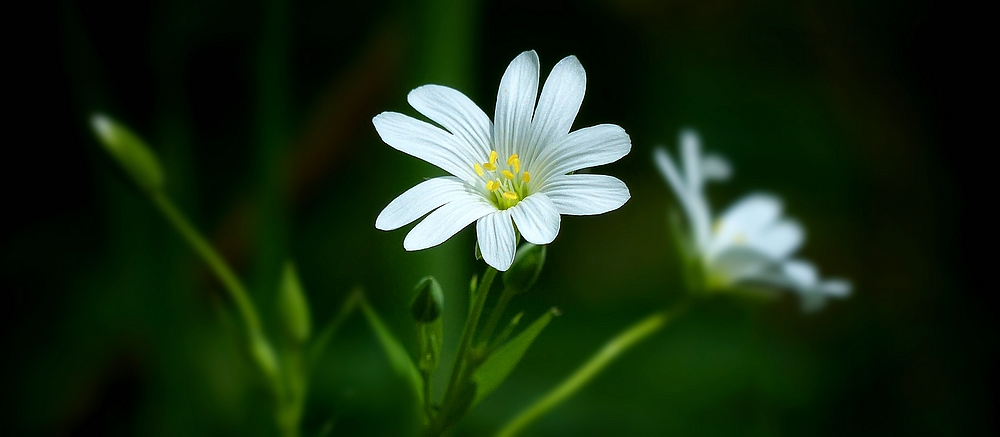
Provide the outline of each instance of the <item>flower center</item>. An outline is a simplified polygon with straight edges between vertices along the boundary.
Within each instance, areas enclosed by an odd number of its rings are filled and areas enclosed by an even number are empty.
[[[506,160],[506,164],[498,161],[498,154],[494,149],[490,154],[487,162],[481,164],[475,163],[473,167],[476,173],[483,181],[487,193],[487,197],[499,210],[504,210],[514,206],[529,194],[528,187],[531,177],[528,171],[521,172],[521,162],[517,153],[513,154]]]

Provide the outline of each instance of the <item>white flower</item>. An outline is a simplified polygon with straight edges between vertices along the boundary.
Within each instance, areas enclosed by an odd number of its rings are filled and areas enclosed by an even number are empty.
[[[803,244],[805,230],[796,222],[782,217],[782,204],[778,198],[767,194],[750,194],[725,211],[713,224],[711,211],[704,194],[704,184],[708,181],[728,179],[731,169],[724,159],[715,155],[701,155],[699,138],[692,130],[681,133],[682,154],[684,171],[680,171],[663,148],[657,148],[654,152],[655,162],[678,197],[690,226],[690,246],[703,270],[706,288],[720,290],[751,286],[762,286],[795,290],[799,295],[803,310],[810,311],[821,308],[828,297],[847,297],[852,289],[848,282],[841,280],[820,281],[815,266],[805,261],[791,258],[792,254]]]
[[[560,228],[560,215],[590,215],[604,213],[619,208],[631,197],[623,182],[611,176],[569,173],[585,168],[611,163],[625,156],[631,149],[630,138],[618,125],[604,124],[569,132],[583,99],[586,85],[585,71],[575,56],[566,57],[556,64],[538,96],[539,62],[534,50],[522,53],[509,64],[502,78],[497,96],[494,122],[466,96],[454,89],[437,85],[425,85],[412,90],[407,97],[410,105],[442,128],[399,113],[384,112],[374,117],[373,124],[384,142],[394,148],[435,165],[451,175],[427,180],[413,187],[389,203],[376,219],[375,227],[382,230],[397,229],[429,213],[404,239],[404,248],[410,252],[439,245],[475,220],[479,247],[485,261],[498,270],[507,270],[513,261],[517,241],[514,225],[527,242],[546,245],[554,240]]]

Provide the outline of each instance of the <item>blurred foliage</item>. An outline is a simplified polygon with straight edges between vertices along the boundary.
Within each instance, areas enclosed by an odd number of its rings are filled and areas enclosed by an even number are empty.
[[[457,86],[491,115],[497,83],[507,63],[522,50],[537,49],[545,74],[562,56],[577,54],[588,73],[588,91],[575,128],[606,122],[622,125],[632,136],[633,152],[599,171],[624,179],[634,196],[622,209],[599,217],[566,217],[536,286],[509,307],[533,320],[555,305],[564,315],[552,322],[502,387],[469,414],[456,435],[487,435],[551,387],[618,330],[679,295],[681,268],[667,229],[666,210],[676,203],[650,163],[650,151],[657,143],[675,147],[678,129],[691,126],[701,132],[706,149],[728,156],[735,166],[735,179],[709,190],[717,209],[752,189],[777,192],[810,232],[803,252],[828,274],[852,278],[857,293],[814,316],[803,316],[790,296],[770,306],[723,299],[708,301],[610,367],[602,377],[528,430],[529,435],[969,435],[996,432],[991,376],[997,333],[972,270],[960,214],[968,209],[958,172],[961,159],[950,154],[938,67],[954,5],[926,2],[721,2],[633,0],[546,1],[372,0],[363,2],[190,0],[61,2],[44,17],[56,39],[40,39],[38,49],[54,77],[37,87],[48,94],[39,141],[26,148],[27,162],[45,162],[45,171],[8,171],[12,201],[0,253],[5,353],[3,427],[19,435],[274,435],[266,389],[239,354],[237,316],[221,287],[92,138],[87,125],[94,110],[113,115],[144,136],[162,159],[167,191],[245,277],[269,329],[280,330],[277,294],[283,261],[293,258],[316,327],[334,318],[353,287],[361,285],[388,326],[414,350],[417,335],[408,313],[413,283],[427,274],[438,278],[446,295],[444,363],[451,363],[467,300],[468,278],[477,271],[471,230],[429,251],[409,253],[401,249],[405,231],[379,232],[373,218],[396,194],[439,171],[380,142],[369,120],[383,109],[417,114],[405,104],[406,91],[425,82]],[[303,435],[407,435],[418,424],[406,380],[398,378],[361,316],[354,315],[338,331],[311,381]]]

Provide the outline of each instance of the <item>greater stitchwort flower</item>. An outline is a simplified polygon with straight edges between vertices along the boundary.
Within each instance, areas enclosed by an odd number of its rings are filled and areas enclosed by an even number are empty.
[[[804,231],[801,224],[783,217],[781,200],[769,194],[751,194],[734,204],[713,223],[711,211],[704,194],[704,184],[708,181],[728,179],[730,172],[729,164],[721,157],[714,155],[701,155],[699,138],[692,130],[681,133],[683,173],[662,147],[654,151],[655,162],[678,197],[690,227],[687,247],[700,266],[704,287],[708,290],[727,290],[758,286],[793,290],[799,294],[803,310],[809,311],[821,308],[828,297],[846,297],[851,291],[851,285],[843,280],[830,280],[820,281],[815,267],[807,261],[791,258],[793,254],[803,243]]]
[[[604,124],[569,132],[583,99],[586,85],[585,71],[575,56],[566,57],[556,64],[538,96],[539,62],[534,50],[522,53],[509,64],[502,78],[497,96],[494,122],[464,94],[451,88],[437,85],[425,85],[412,90],[408,96],[408,104],[442,128],[396,112],[384,112],[374,117],[373,124],[384,142],[394,148],[435,165],[451,175],[427,180],[413,187],[389,203],[376,219],[376,228],[383,230],[397,229],[429,213],[404,239],[404,248],[412,252],[440,244],[474,221],[483,258],[491,266],[502,271],[508,269],[514,258],[518,230],[528,243],[547,244],[554,240],[560,228],[560,215],[590,215],[604,213],[619,208],[631,197],[623,181],[610,176],[589,174],[569,174],[575,171],[616,161],[627,154],[631,147],[629,136],[618,125]]]

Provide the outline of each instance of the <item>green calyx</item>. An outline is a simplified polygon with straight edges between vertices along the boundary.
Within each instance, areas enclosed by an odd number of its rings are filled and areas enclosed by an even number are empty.
[[[417,322],[424,324],[431,323],[439,319],[443,310],[444,301],[443,292],[439,284],[433,276],[428,276],[421,279],[414,288],[415,296],[412,302],[411,307],[412,315]]]

